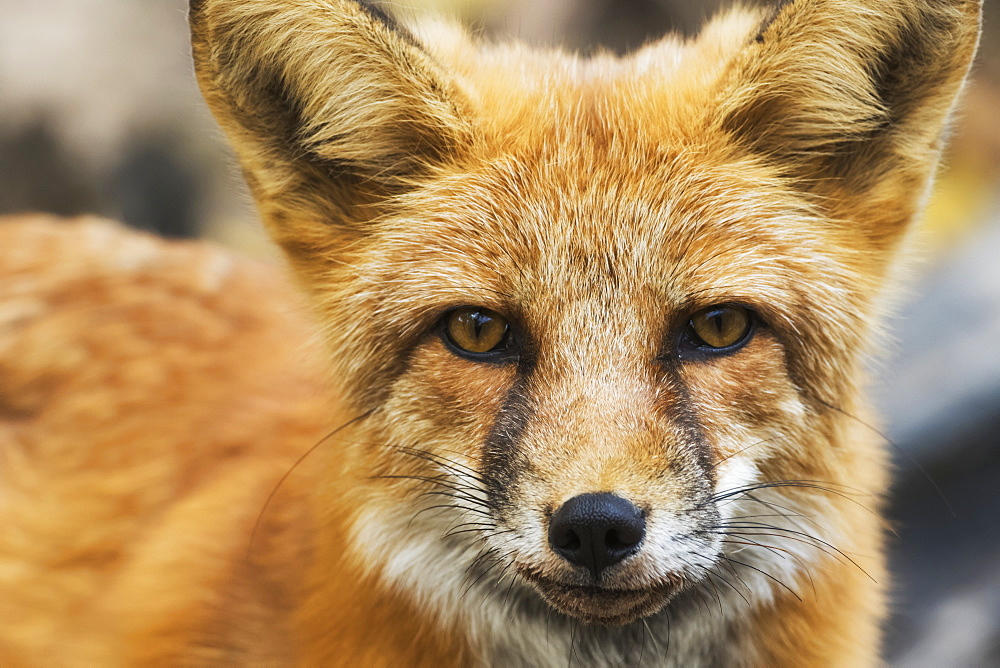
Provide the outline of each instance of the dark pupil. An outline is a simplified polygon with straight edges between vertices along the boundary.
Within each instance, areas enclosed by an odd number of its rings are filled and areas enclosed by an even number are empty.
[[[474,329],[475,338],[479,339],[481,336],[483,328],[488,324],[491,319],[490,317],[480,312],[477,311],[470,314],[470,316]]]
[[[717,334],[721,335],[724,330],[724,317],[722,311],[718,311],[713,313],[708,316],[709,321],[716,331],[716,335]]]

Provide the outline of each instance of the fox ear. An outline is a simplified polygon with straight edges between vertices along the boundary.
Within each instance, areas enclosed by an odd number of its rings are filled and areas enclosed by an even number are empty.
[[[342,235],[379,213],[378,204],[400,192],[429,171],[448,162],[466,142],[469,130],[460,113],[460,99],[452,84],[413,37],[379,9],[363,0],[190,0],[190,19],[195,67],[200,86],[210,106],[234,146],[261,212],[273,235],[295,256],[295,248]]]
[[[872,220],[869,236],[876,244],[891,243],[916,211],[937,161],[944,125],[965,77],[979,37],[980,0],[793,0],[780,3],[730,68],[715,111],[723,129],[755,153],[771,161],[805,189],[814,191],[825,201],[843,203],[854,210],[836,212],[850,218]]]

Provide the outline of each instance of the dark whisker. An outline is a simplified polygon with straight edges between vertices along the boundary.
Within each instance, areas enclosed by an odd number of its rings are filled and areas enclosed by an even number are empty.
[[[481,508],[470,508],[467,506],[461,506],[471,512],[475,512],[484,514],[491,508],[490,504],[479,498],[471,495],[464,491],[457,491],[434,490],[421,493],[420,497],[441,497],[450,498],[459,501],[466,501],[472,503],[477,506],[481,506]]]
[[[485,484],[486,480],[482,478],[479,472],[461,463],[445,458],[440,455],[419,449],[397,446],[396,450],[402,453],[433,463],[462,476],[470,478],[475,481],[480,483]]]
[[[740,575],[738,571],[733,567],[730,561],[727,560],[723,562],[724,567],[725,565],[733,575],[749,594],[752,595],[753,591],[747,584]]]
[[[498,548],[490,548],[483,551],[465,568],[467,575],[471,575],[471,573],[479,569],[486,560],[491,559],[496,559],[498,552]]]
[[[733,457],[742,453],[754,447],[783,438],[784,437],[777,436],[771,438],[759,440],[736,451],[724,457],[707,468],[707,471],[712,471]]]
[[[791,540],[799,540],[829,554],[831,554],[822,548],[828,548],[851,563],[874,582],[876,581],[854,560],[848,555],[830,543],[810,534],[800,531],[763,523],[748,522],[743,524],[728,523],[721,523],[713,527],[725,530],[726,535],[757,535],[781,537]],[[741,529],[743,528],[760,531],[756,533],[749,531],[732,531],[728,529]],[[771,531],[781,532],[778,534],[767,533]]]
[[[491,565],[488,567],[474,580],[470,584],[462,593],[461,598],[468,594],[475,586],[479,582],[494,569],[497,565],[506,560],[514,553],[514,551],[510,551],[502,555],[497,556]],[[484,598],[484,604],[486,599]]]
[[[801,597],[793,590],[784,583],[763,570],[727,556],[722,556],[723,559],[730,562],[738,564],[758,572],[770,579],[788,591],[800,601],[802,601]]]
[[[813,399],[827,408],[848,417],[878,436],[891,446],[895,451],[905,457],[920,473],[932,487],[945,505],[952,517],[957,517],[955,511],[943,491],[927,470],[921,465],[917,459],[884,433],[864,420],[827,401],[815,395],[809,395]]]
[[[471,525],[467,524],[461,524],[456,527],[447,531],[441,538],[448,538],[464,534],[471,533],[479,534],[481,540],[491,536],[497,536],[510,531],[506,530],[489,533],[483,527],[489,527],[494,525],[480,524]]]
[[[715,585],[706,578],[699,581],[699,582],[690,590],[698,595],[698,602],[704,607],[706,614],[713,615],[715,611],[710,605],[709,601],[706,600],[706,591],[705,587],[706,583],[710,583],[714,589]]]
[[[438,485],[457,492],[480,491],[476,488],[458,483],[445,476],[431,476],[417,475],[395,474],[373,476],[369,479],[406,479]],[[482,500],[475,497],[468,497],[484,503],[486,503]]]
[[[706,601],[702,595],[701,586],[706,582],[710,585],[714,591],[707,593],[711,596],[714,596],[718,603],[720,615],[723,614],[721,594],[714,582],[710,579],[704,579],[699,582],[697,590],[702,601],[708,611],[714,615],[714,611],[711,607],[710,602]],[[691,563],[686,559],[681,559],[687,566],[692,567]],[[711,575],[711,571],[707,571],[706,575]],[[704,555],[697,555],[702,558],[705,558]]]
[[[488,507],[471,507],[463,503],[471,500],[464,496],[452,492],[438,491],[429,491],[420,494],[420,498],[431,497],[442,497],[446,499],[452,499],[455,503],[444,503],[436,507],[449,507],[463,510],[467,512],[489,518]]]
[[[251,555],[257,533],[262,522],[264,515],[281,487],[296,468],[310,455],[330,439],[345,429],[371,416],[376,410],[372,409],[349,420],[333,430],[304,452],[280,478],[266,499],[256,519],[249,538],[246,554],[247,559]]]
[[[747,604],[748,608],[752,608],[751,604],[741,591],[735,587],[732,583],[719,572],[709,571],[705,574],[710,578],[714,577],[718,578],[731,589]],[[722,606],[721,597],[719,600],[719,606],[720,616],[724,616],[724,611]]]
[[[871,496],[850,486],[825,481],[811,480],[774,480],[725,490],[710,497],[695,507],[701,508],[710,503],[724,501],[760,490],[782,488],[793,488],[808,489],[825,492],[849,501],[874,516],[879,517],[878,513],[851,496]],[[841,489],[833,489],[837,486]]]
[[[806,480],[774,480],[725,490],[716,494],[709,498],[707,502],[717,502],[758,490],[787,487],[810,489],[827,492],[857,502],[853,499],[848,494],[852,491],[855,495],[868,496],[862,492],[844,485],[824,481]],[[843,487],[842,490],[832,489],[833,486]]]
[[[808,522],[817,528],[822,530],[824,528],[810,516],[783,505],[777,503],[773,501],[762,500],[751,493],[745,495],[750,499],[755,502],[773,509],[778,509],[786,512],[779,512],[778,514],[790,519],[793,517],[798,517]]]
[[[807,564],[799,557],[789,550],[770,545],[753,540],[741,534],[734,534],[742,540],[721,540],[722,543],[760,547],[769,551],[784,559],[792,559],[798,563],[809,582],[815,597],[817,589]]]

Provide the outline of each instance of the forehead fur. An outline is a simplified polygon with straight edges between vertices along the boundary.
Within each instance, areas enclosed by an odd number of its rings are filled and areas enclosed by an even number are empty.
[[[514,303],[541,305],[571,299],[621,300],[650,289],[666,308],[687,308],[713,303],[724,298],[753,302],[760,296],[787,303],[790,284],[819,269],[825,270],[830,283],[848,280],[838,257],[836,227],[825,223],[798,197],[767,178],[749,178],[739,164],[716,164],[669,147],[622,145],[561,148],[486,161],[476,170],[417,190],[401,198],[398,216],[388,215],[374,224],[367,239],[358,244],[359,273],[390,282],[396,291],[409,286],[434,307],[456,300],[481,299],[483,304],[509,308]],[[636,172],[622,181],[622,166],[633,166]],[[846,246],[838,254],[851,257]]]
[[[677,141],[701,131],[705,104],[730,60],[750,43],[764,16],[758,10],[734,9],[710,22],[696,39],[686,40],[676,36],[666,37],[624,57],[601,52],[588,56],[551,49],[536,49],[522,43],[482,44],[454,25],[437,22],[421,25],[417,30],[428,50],[454,74],[486,141],[508,150],[584,137],[599,141],[648,136],[665,142]]]
[[[714,21],[696,41],[667,38],[623,59],[603,55],[587,58],[555,51],[541,52],[518,45],[475,45],[461,30],[444,24],[427,25],[418,33],[448,70],[454,70],[478,133],[460,160],[397,200],[398,219],[390,212],[372,224],[370,237],[358,245],[371,251],[362,273],[418,286],[427,303],[479,299],[480,303],[510,308],[510,301],[561,299],[560,291],[619,299],[634,287],[651,287],[677,309],[724,297],[745,299],[781,290],[822,265],[833,285],[845,279],[842,264],[852,263],[851,237],[819,216],[801,192],[791,191],[764,162],[740,152],[713,121],[708,103],[729,58],[748,44],[761,21],[759,13],[739,9]],[[791,243],[797,252],[783,253]]]

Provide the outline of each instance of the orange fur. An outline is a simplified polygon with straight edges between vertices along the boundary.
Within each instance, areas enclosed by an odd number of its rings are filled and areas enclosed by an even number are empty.
[[[886,485],[885,456],[862,394],[864,353],[871,347],[898,252],[934,172],[944,127],[976,45],[979,3],[968,0],[795,0],[769,12],[739,9],[718,17],[693,41],[666,38],[622,59],[479,42],[449,24],[428,22],[409,30],[355,0],[192,0],[191,20],[196,70],[206,98],[234,145],[261,213],[307,299],[301,305],[280,271],[204,245],[160,242],[93,219],[62,223],[40,218],[0,224],[0,601],[0,664],[51,664],[544,665],[584,664],[869,665],[877,663],[885,584],[880,499]],[[643,540],[606,570],[568,556],[549,531],[568,502],[588,494],[615,495],[642,512]],[[502,354],[484,361],[449,344],[446,315],[457,307],[485,308],[510,322]],[[690,318],[720,304],[749,313],[754,325],[730,351],[691,344]]]

